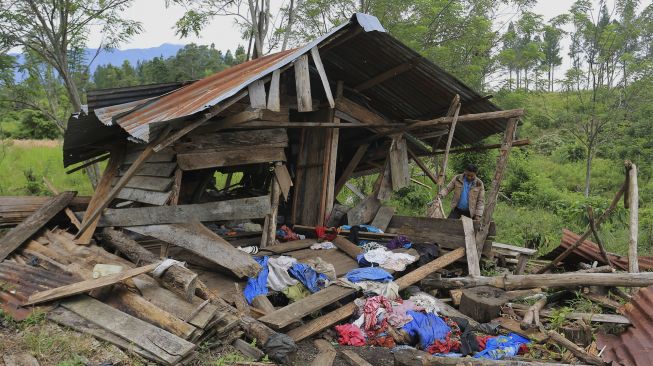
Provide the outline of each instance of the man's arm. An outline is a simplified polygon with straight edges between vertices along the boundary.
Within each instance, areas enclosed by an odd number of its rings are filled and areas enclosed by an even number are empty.
[[[442,198],[449,194],[454,188],[455,184],[455,180],[456,178],[454,175],[454,177],[447,186],[446,186],[438,193],[438,197]]]
[[[472,219],[479,219],[483,216],[484,212],[485,204],[485,193],[484,186],[481,186],[481,188],[476,204],[476,214],[474,218]]]

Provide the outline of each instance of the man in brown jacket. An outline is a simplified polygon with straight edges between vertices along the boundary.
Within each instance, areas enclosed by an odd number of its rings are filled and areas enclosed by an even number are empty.
[[[463,174],[456,175],[449,184],[438,193],[438,198],[442,199],[453,190],[454,194],[451,204],[452,210],[448,217],[450,219],[458,219],[463,215],[478,221],[482,216],[484,211],[484,196],[485,194],[483,182],[477,176],[477,167],[470,163],[466,168]]]

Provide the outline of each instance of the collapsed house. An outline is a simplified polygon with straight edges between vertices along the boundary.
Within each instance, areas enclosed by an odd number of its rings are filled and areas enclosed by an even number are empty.
[[[356,313],[358,306],[353,300],[361,288],[336,285],[338,279],[358,269],[365,241],[384,243],[399,241],[390,252],[410,256],[414,260],[391,270],[397,289],[404,290],[428,277],[437,289],[445,285],[433,274],[462,259],[463,267],[453,273],[480,278],[479,257],[496,255],[506,259],[520,276],[534,251],[494,242],[492,216],[510,149],[529,142],[515,139],[517,123],[524,110],[503,110],[388,34],[374,17],[356,13],[351,20],[303,47],[254,59],[198,81],[88,91],[88,110],[70,119],[64,142],[64,163],[75,171],[104,160],[107,165],[91,199],[73,201],[74,194],[65,191],[37,208],[16,208],[9,224],[25,219],[0,241],[0,270],[1,278],[22,284],[17,292],[2,295],[4,310],[24,315],[29,311],[24,305],[50,304],[49,319],[90,334],[164,365],[189,362],[198,343],[233,344],[259,358],[264,354],[239,338],[255,339],[271,359],[286,362],[296,343],[346,320]],[[486,211],[481,221],[401,216],[383,204],[393,192],[413,183],[408,163],[412,160],[435,185],[442,185],[449,153],[483,148],[500,148],[496,172],[487,188]],[[270,300],[280,289],[265,289],[269,259],[282,257],[311,268],[326,267],[331,284],[280,305]],[[377,176],[372,193],[366,196],[347,181],[371,173]],[[360,202],[351,208],[336,199],[344,188],[360,194]],[[442,313],[474,320],[431,295]],[[442,166],[433,173],[421,159],[442,154]],[[477,143],[494,134],[502,134],[502,144],[479,147]],[[402,247],[405,238],[427,250]],[[215,184],[217,175],[226,177],[224,184]],[[30,265],[28,258],[36,258],[37,266]],[[52,309],[55,299],[62,305]]]

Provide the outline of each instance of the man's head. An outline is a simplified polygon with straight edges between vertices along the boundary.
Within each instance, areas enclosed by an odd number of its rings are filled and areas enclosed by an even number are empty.
[[[465,169],[463,173],[464,175],[468,181],[473,181],[476,177],[476,176],[478,169],[476,165],[472,164],[468,164]]]

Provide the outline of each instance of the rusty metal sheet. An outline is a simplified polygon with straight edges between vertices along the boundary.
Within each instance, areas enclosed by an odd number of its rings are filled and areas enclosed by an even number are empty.
[[[9,314],[16,320],[23,320],[31,314],[34,308],[24,308],[20,306],[34,293],[58,287],[72,283],[77,280],[73,275],[64,273],[58,273],[46,270],[42,268],[14,263],[9,261],[4,261],[0,263],[0,309]]]
[[[632,326],[622,333],[618,335],[599,333],[597,336],[597,344],[599,349],[606,347],[601,356],[603,360],[610,363],[614,363],[626,366],[648,366],[653,365],[653,286],[640,289],[633,297],[630,302],[624,305],[620,310],[631,321]]]
[[[596,261],[601,264],[607,264],[601,255],[600,250],[597,244],[589,240],[585,240],[577,249],[564,260],[565,264],[574,267],[579,262],[592,262]],[[556,248],[541,258],[546,259],[553,259],[575,243],[581,237],[568,229],[563,229],[563,231],[560,245]],[[612,253],[608,253],[611,262],[617,269],[628,270],[628,260],[627,256],[622,256]],[[645,256],[639,256],[638,259],[640,270],[648,271],[653,270],[653,257]]]
[[[104,107],[117,105],[160,96],[192,83],[197,80],[184,81],[165,83],[151,84],[135,86],[110,88],[89,90],[86,94],[87,95],[88,111],[90,112]]]

